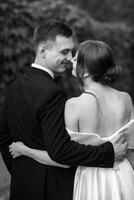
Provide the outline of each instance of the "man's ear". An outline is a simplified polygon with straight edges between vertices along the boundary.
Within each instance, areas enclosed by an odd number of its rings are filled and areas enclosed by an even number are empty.
[[[40,45],[39,49],[41,57],[44,58],[45,58],[47,53],[46,50],[46,46],[44,45]]]

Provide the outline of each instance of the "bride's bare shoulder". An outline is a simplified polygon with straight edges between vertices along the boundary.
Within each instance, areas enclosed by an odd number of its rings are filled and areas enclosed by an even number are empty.
[[[132,103],[132,100],[130,95],[126,92],[120,92],[121,97],[128,105],[128,103]]]
[[[72,98],[68,100],[67,101],[65,105],[65,110],[64,114],[66,126],[68,127],[68,129],[77,131],[78,130],[78,126],[79,114],[80,116],[78,107],[79,101],[78,97],[75,98]]]
[[[65,108],[66,109],[73,109],[73,110],[77,107],[80,102],[79,97],[72,97],[74,98],[70,98],[70,99],[66,101]]]
[[[126,92],[120,92],[120,96],[122,100],[123,106],[126,110],[126,112],[131,113],[133,109],[133,104],[131,96]]]
[[[74,111],[78,112],[87,109],[87,108],[90,109],[90,107],[93,108],[95,104],[95,108],[96,106],[96,99],[95,97],[91,95],[87,95],[81,94],[80,96],[72,98],[68,100],[67,101],[65,107],[66,110],[70,110],[71,112]]]

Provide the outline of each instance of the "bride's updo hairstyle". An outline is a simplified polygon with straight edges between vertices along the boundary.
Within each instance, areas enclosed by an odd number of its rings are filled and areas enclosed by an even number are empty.
[[[77,66],[76,70],[77,76],[81,84],[83,85],[83,81],[85,77],[91,76],[94,81],[102,83],[104,85],[108,85],[114,82],[120,74],[121,68],[120,66],[115,64],[114,57],[112,50],[110,46],[104,42],[100,41],[88,40],[80,44],[78,51],[77,58]]]

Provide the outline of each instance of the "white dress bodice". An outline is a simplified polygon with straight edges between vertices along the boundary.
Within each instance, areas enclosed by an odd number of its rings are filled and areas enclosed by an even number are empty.
[[[74,185],[73,200],[133,200],[134,196],[134,172],[130,164],[126,158],[124,161],[117,164],[115,164],[113,168],[107,168],[87,167],[79,166],[76,171],[74,183]],[[79,142],[81,144],[99,145],[107,141],[111,141],[116,135],[123,131],[125,132],[125,136],[128,143],[129,150],[130,149],[134,149],[134,120],[132,120],[124,126],[109,137],[100,137],[99,134],[93,133],[87,133],[75,132],[68,129],[67,130],[72,140]]]

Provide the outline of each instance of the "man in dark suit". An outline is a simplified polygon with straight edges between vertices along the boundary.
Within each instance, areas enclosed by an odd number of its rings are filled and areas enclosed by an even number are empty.
[[[59,73],[65,71],[67,62],[71,60],[72,56],[71,52],[74,47],[72,31],[67,25],[57,21],[51,20],[36,28],[34,34],[34,43],[36,51],[36,56],[35,61],[23,76],[14,81],[7,90],[6,96],[0,123],[0,150],[6,165],[11,174],[11,183],[10,200],[72,200],[73,184],[75,171],[75,167],[79,165],[84,166],[107,167],[113,167],[114,160],[120,160],[125,154],[126,148],[125,144],[112,143],[108,142],[98,147],[89,145],[81,145],[76,142],[70,140],[69,136],[65,129],[64,116],[64,107],[66,100],[66,96],[63,91],[54,80],[54,73],[58,72]],[[32,148],[46,150],[51,158],[58,163],[73,166],[67,169],[43,165],[28,157],[22,156],[13,160],[8,151],[8,146],[14,141],[21,141]]]

